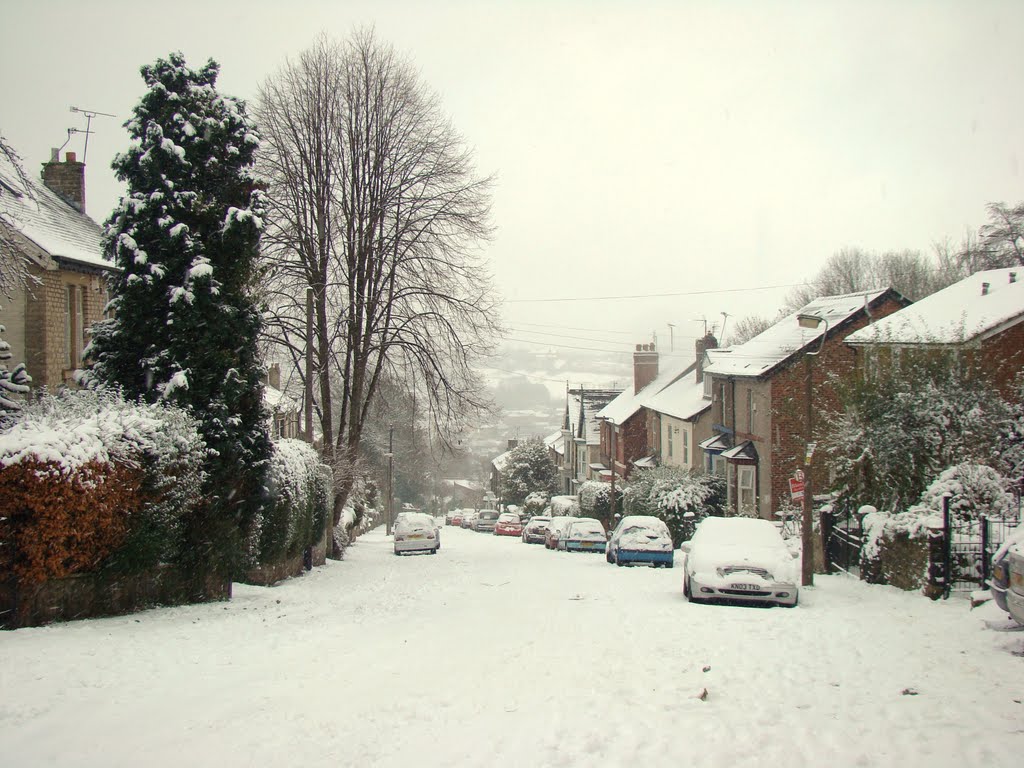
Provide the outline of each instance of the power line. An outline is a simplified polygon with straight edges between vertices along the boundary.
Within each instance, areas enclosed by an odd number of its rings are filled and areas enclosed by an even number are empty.
[[[566,330],[573,330],[586,332],[603,333],[611,333],[627,335],[633,335],[632,331],[586,328],[557,325],[519,321],[517,325],[533,326],[547,328],[558,328]]]
[[[631,350],[625,349],[619,349],[615,350],[559,344],[540,340],[530,340],[510,337],[506,337],[504,341],[514,341],[528,344],[579,350],[597,352],[601,352],[611,354],[626,354]]]
[[[672,298],[676,297],[749,292],[787,288],[806,285],[806,281],[798,283],[741,288],[734,288],[651,294],[614,295],[583,297],[513,299],[506,299],[505,303],[531,303],[621,300],[662,298]]]
[[[513,327],[509,330],[530,334],[546,336],[552,336],[558,338],[565,338],[577,340],[616,344],[630,345],[633,343],[628,341],[616,342],[603,339],[588,337],[582,337],[570,335],[545,332]]]

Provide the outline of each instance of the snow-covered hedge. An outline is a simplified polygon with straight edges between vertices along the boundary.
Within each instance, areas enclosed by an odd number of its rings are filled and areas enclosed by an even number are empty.
[[[662,519],[669,526],[675,546],[691,538],[696,525],[707,516],[723,514],[726,495],[724,479],[719,476],[672,467],[657,467],[638,471],[633,476],[625,491],[625,507],[628,514],[649,515]]]
[[[569,495],[558,495],[551,498],[550,503],[552,516],[578,516],[580,510],[578,497]]]
[[[523,506],[527,514],[533,516],[541,514],[548,504],[549,494],[545,491],[536,491],[527,495],[524,501]]]
[[[992,467],[970,463],[961,463],[945,469],[929,486],[922,496],[921,504],[931,510],[941,513],[943,495],[949,493],[951,497],[949,504],[951,516],[962,523],[977,520],[980,516],[1001,517],[1010,511],[1011,495],[1007,492],[1005,482]]]
[[[861,578],[870,583],[887,584],[906,590],[929,590],[930,542],[931,531],[941,525],[941,518],[937,518],[932,510],[921,506],[915,506],[909,510],[895,514],[871,513],[863,518],[864,540],[859,562]]]
[[[37,582],[87,571],[137,572],[174,558],[180,550],[180,521],[202,502],[203,460],[207,452],[194,419],[182,411],[164,404],[147,405],[125,401],[118,393],[80,391],[45,397],[25,408],[17,421],[0,432],[0,496],[3,512],[0,527],[1,560],[24,582]]]
[[[306,442],[293,439],[282,439],[273,443],[270,465],[267,480],[269,495],[262,512],[256,521],[252,546],[255,563],[262,565],[276,562],[301,553],[320,539],[332,504],[332,482],[329,468],[323,464],[317,451]]]
[[[578,494],[579,509],[584,516],[593,517],[610,522],[611,514],[611,503],[612,497],[610,484],[600,481],[587,481],[581,484]],[[622,490],[621,486],[616,486],[615,492],[616,500],[616,510],[621,510]]]

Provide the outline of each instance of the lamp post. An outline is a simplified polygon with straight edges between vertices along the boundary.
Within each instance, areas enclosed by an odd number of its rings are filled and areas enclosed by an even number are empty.
[[[818,348],[813,351],[809,350],[805,352],[805,402],[806,448],[804,461],[805,469],[803,508],[801,523],[801,566],[802,586],[812,586],[814,571],[814,542],[812,518],[813,506],[812,461],[816,444],[813,439],[813,410],[812,406],[813,388],[813,370],[812,359],[821,353],[827,336],[828,320],[818,315],[801,314],[796,317],[800,328],[817,329],[823,322],[825,327]]]
[[[387,523],[386,532],[389,537],[392,533],[394,520],[393,503],[393,465],[394,461],[393,444],[393,438],[394,428],[392,424],[389,429],[389,450],[386,456],[388,459],[388,491],[387,514]]]
[[[609,527],[611,528],[614,522],[616,501],[615,494],[615,468],[616,456],[615,433],[615,422],[609,417],[599,417],[602,422],[608,425],[610,438],[610,467],[611,471],[610,484],[609,519]]]

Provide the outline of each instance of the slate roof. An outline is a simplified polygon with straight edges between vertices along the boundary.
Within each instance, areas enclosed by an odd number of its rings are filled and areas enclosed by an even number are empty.
[[[672,384],[694,371],[697,363],[691,362],[687,364],[679,364],[659,372],[658,376],[638,392],[628,389],[624,391],[613,400],[597,414],[598,418],[609,418],[615,425],[620,425],[646,405],[645,400],[659,394]]]
[[[652,411],[685,420],[692,420],[711,406],[712,401],[704,397],[704,382],[696,382],[692,368],[688,373],[665,387],[660,392],[642,396],[640,400],[640,404]]]
[[[600,426],[597,417],[598,413],[620,394],[623,390],[615,389],[581,389],[571,389],[567,395],[567,405],[569,421],[567,426],[574,438],[585,438],[587,446],[595,446],[600,444]]]
[[[85,266],[113,269],[112,263],[103,258],[101,241],[102,229],[96,222],[73,207],[41,182],[29,177],[27,185],[5,153],[0,153],[0,209],[20,233],[52,257]]]
[[[1024,320],[1024,267],[981,271],[892,314],[848,336],[844,341],[851,345],[884,344],[913,345],[956,344],[984,339]],[[983,283],[988,283],[987,293],[983,294]]]

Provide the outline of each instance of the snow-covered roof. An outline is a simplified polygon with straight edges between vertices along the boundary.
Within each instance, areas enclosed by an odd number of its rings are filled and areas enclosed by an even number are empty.
[[[1024,320],[1024,267],[981,271],[960,281],[851,334],[844,341],[854,345],[876,344],[925,345],[962,343],[986,338]]]
[[[640,468],[652,468],[657,466],[655,455],[650,455],[636,460],[632,462],[635,467]]]
[[[571,389],[567,394],[567,406],[569,417],[569,429],[574,438],[581,437],[580,421],[582,409],[582,435],[588,446],[595,446],[600,444],[600,429],[597,415],[604,407],[621,393],[620,389],[580,389]]]
[[[826,329],[825,323],[820,323],[818,328],[803,328],[796,319],[800,315],[813,315],[827,321],[827,328],[830,333],[844,322],[884,295],[889,289],[824,297],[819,297],[743,344],[723,349],[708,350],[709,366],[705,367],[705,375],[746,376],[752,377],[764,375],[781,363],[810,345],[817,343]]]
[[[491,461],[491,465],[499,472],[503,472],[507,465],[511,454],[511,449],[501,454]]]
[[[300,403],[280,390],[268,384],[263,387],[263,402],[270,411],[275,413],[292,412],[298,412]]]
[[[645,405],[644,400],[653,397],[681,378],[695,369],[696,363],[692,361],[688,364],[678,364],[662,371],[648,384],[638,392],[628,389],[621,393],[597,414],[598,419],[608,419],[617,425],[621,425]]]
[[[558,454],[564,454],[564,439],[561,429],[545,437],[543,441],[546,447]]]
[[[685,420],[692,420],[711,406],[711,400],[704,398],[704,383],[695,381],[695,376],[684,375],[664,388],[659,392],[649,395],[643,395],[640,400],[641,405],[652,411]]]
[[[24,180],[5,153],[0,152],[0,210],[21,234],[50,256],[93,267],[113,268],[113,264],[104,258],[101,240],[102,230],[97,223],[73,207],[41,182],[29,177]]]

